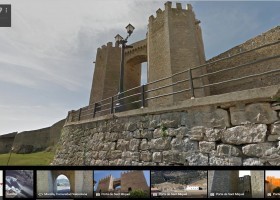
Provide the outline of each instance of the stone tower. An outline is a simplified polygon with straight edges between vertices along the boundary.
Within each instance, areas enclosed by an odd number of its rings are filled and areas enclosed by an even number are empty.
[[[199,25],[200,21],[197,20],[190,4],[187,5],[187,9],[183,9],[181,3],[176,3],[176,8],[172,8],[172,2],[165,2],[165,10],[157,9],[155,18],[152,14],[149,18],[147,42],[148,46],[148,82],[151,82],[199,65],[205,63],[205,57],[201,29]],[[190,97],[189,93],[185,92],[151,101],[149,105],[154,104],[168,104],[185,99]],[[148,87],[150,88],[155,88],[163,85],[175,83],[177,81],[189,78],[187,73],[171,78]],[[160,91],[153,92],[150,96],[153,96],[165,93],[169,93],[175,91],[183,90],[189,87],[188,82],[186,84],[177,86],[169,87]],[[201,90],[196,90],[196,97],[200,96],[204,96],[204,92]],[[202,69],[193,71],[193,76],[201,74]],[[201,84],[203,80],[197,79],[196,85]]]
[[[154,81],[205,63],[204,49],[201,30],[199,25],[200,21],[196,19],[191,5],[187,4],[187,9],[183,9],[181,3],[176,3],[176,8],[172,8],[172,2],[165,2],[165,10],[157,9],[155,18],[153,15],[149,17],[148,27],[148,31],[145,39],[136,42],[130,45],[134,47],[125,50],[124,71],[124,90],[140,86],[141,72],[141,63],[148,61],[148,82]],[[97,50],[96,61],[89,104],[94,103],[117,94],[120,74],[120,53],[121,51],[119,47],[114,47],[110,42]],[[164,97],[148,100],[147,105],[165,105],[190,98],[191,96],[189,91],[185,91],[176,94]],[[190,88],[189,81],[182,83],[151,92],[145,97],[151,97],[168,93],[181,91]],[[184,73],[148,86],[146,90],[157,88],[166,85],[172,84],[179,81],[188,79],[189,75]],[[192,71],[192,76],[195,77],[206,72],[205,68],[200,68]],[[206,78],[197,78],[194,82],[196,87],[207,83]],[[204,96],[207,91],[203,89],[195,89],[195,97]],[[129,99],[130,103],[137,100],[138,96],[136,99]],[[139,90],[132,91],[134,94],[140,92],[140,87]],[[129,91],[126,96],[132,95]]]
[[[140,189],[144,191],[149,191],[149,188],[146,181],[143,171],[128,171],[130,172],[125,172],[121,174],[121,192],[127,192],[132,191],[136,189]]]
[[[239,170],[209,170],[208,173],[208,196],[211,197],[210,194],[211,193],[229,193],[227,192],[233,193],[238,192]]]
[[[99,181],[96,191],[96,192],[100,193],[105,192],[110,192],[114,190],[113,185],[113,183],[114,179],[112,175],[110,175],[100,180]]]
[[[243,193],[244,193],[244,197],[250,198],[252,197],[251,184],[251,176],[247,175],[243,176],[245,177],[239,177],[238,190],[238,192]]]
[[[91,104],[112,96],[118,93],[118,89],[120,69],[120,63],[121,51],[119,47],[118,46],[114,47],[113,48],[112,42],[108,42],[107,45],[103,45],[102,48],[98,48],[96,56],[96,60],[92,85],[89,104]]]
[[[264,198],[264,171],[258,170],[252,170],[251,173],[251,182],[252,198]]]

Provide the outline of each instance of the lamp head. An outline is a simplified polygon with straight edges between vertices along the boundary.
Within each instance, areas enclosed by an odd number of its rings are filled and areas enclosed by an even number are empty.
[[[115,36],[115,40],[118,44],[119,43],[123,40],[123,37],[118,34]]]
[[[136,27],[132,26],[130,23],[126,26],[127,32],[130,36],[133,32],[135,28]]]

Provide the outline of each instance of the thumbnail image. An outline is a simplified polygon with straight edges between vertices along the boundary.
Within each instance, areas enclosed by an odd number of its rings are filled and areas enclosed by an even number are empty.
[[[84,171],[80,170],[37,170],[37,198],[93,198],[93,171],[85,170]]]
[[[4,171],[0,170],[0,200],[4,199],[3,198],[3,172]]]
[[[169,171],[151,171],[151,196],[155,198],[207,198],[207,171],[193,170],[177,170]]]
[[[133,171],[109,170],[94,170],[94,196],[100,198],[150,198],[150,171],[146,170],[146,171],[137,170]]]
[[[265,194],[267,198],[280,198],[280,170],[266,170],[265,173]]]
[[[5,190],[6,198],[32,198],[33,196],[33,170],[6,170],[5,179]]]
[[[264,198],[264,170],[250,170],[252,171],[246,170],[208,170],[208,197],[211,198]]]

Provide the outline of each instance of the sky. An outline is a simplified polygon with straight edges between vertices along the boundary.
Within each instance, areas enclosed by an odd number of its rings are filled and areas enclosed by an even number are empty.
[[[245,177],[243,176],[247,175],[251,176],[250,170],[239,170],[239,177]]]
[[[278,170],[266,170],[265,173],[266,178],[268,176],[273,176],[277,178],[280,178],[280,171]]]
[[[16,131],[18,132],[48,127],[67,116],[68,111],[75,110],[88,105],[94,67],[95,56],[97,48],[113,40],[116,34],[126,35],[125,27],[129,22],[136,28],[129,40],[129,44],[145,38],[149,16],[156,13],[157,8],[163,9],[166,1],[130,0],[53,0],[2,0],[0,4],[12,4],[12,28],[0,28],[0,135]],[[274,1],[265,2],[239,1],[224,2],[224,1],[207,2],[199,1],[192,2],[188,1],[175,1],[182,2],[184,9],[187,3],[191,3],[202,28],[205,50],[207,59],[219,54],[237,45],[278,25],[280,20],[280,2]],[[143,72],[142,83],[146,83],[146,73]]]
[[[118,170],[94,170],[94,179],[96,182],[94,189],[95,191],[97,187],[100,179],[102,179],[110,175],[111,175],[115,178],[119,178],[121,177],[121,173],[123,172],[127,172],[128,171]],[[143,170],[144,175],[148,186],[150,186],[150,171],[148,170]]]

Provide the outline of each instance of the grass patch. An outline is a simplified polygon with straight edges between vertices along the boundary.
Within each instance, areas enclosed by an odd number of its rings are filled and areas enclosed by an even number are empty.
[[[9,163],[9,167],[10,165],[17,166],[37,166],[39,165],[44,166],[49,165],[52,161],[54,157],[54,152],[50,152],[42,151],[44,152],[39,152],[27,154],[16,154],[12,153],[11,156]],[[0,166],[7,166],[7,164],[9,157],[10,154],[9,153],[7,154],[0,154]]]

